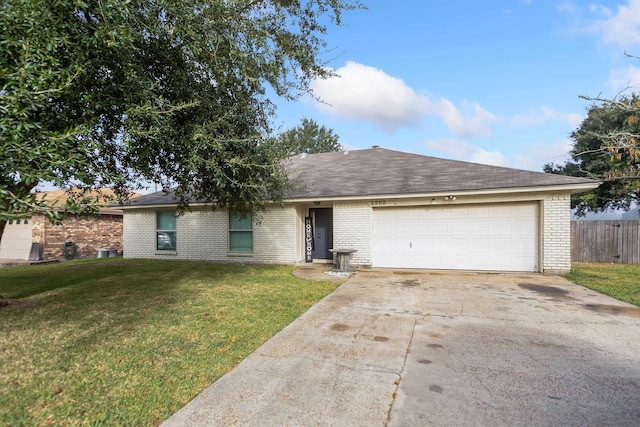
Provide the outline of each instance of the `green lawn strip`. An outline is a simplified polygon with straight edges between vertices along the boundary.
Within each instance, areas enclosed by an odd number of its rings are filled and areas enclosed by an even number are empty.
[[[0,295],[21,301],[0,310],[0,425],[156,425],[171,415],[203,389],[228,371],[264,342],[334,289],[337,284],[298,279],[292,275],[293,267],[223,265],[195,262],[110,259],[106,258],[53,265],[6,268],[0,270]]]
[[[640,265],[631,264],[597,263],[573,263],[571,272],[565,276],[568,280],[625,302],[640,306]]]

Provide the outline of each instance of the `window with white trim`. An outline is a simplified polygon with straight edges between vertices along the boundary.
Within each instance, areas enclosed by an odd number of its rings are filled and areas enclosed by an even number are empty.
[[[233,212],[229,212],[229,252],[251,253],[253,251],[252,232],[252,215],[249,214],[244,216]]]
[[[156,240],[157,244],[156,249],[159,251],[176,251],[176,211],[156,211]]]

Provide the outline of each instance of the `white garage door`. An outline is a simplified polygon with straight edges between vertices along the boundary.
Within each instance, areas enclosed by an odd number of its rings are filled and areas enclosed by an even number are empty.
[[[2,237],[0,244],[0,258],[11,259],[28,259],[29,257],[32,243],[32,227],[30,219],[22,219],[20,220],[13,220],[11,223],[7,222]]]
[[[516,204],[473,205],[441,207],[434,206],[405,208],[377,208],[373,210],[372,265],[376,267],[503,271],[538,271],[539,242],[538,205],[534,203]]]

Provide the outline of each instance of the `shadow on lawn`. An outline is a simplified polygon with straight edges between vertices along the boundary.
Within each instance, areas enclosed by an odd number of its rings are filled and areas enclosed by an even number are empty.
[[[223,282],[239,271],[233,266],[224,266],[208,263],[147,260],[97,260],[93,259],[44,266],[14,267],[0,272],[0,294],[11,303],[6,306],[18,310],[36,310],[48,321],[65,321],[71,319],[84,322],[103,322],[107,319],[130,322],[162,306],[166,307],[197,296],[201,292],[202,286],[193,286],[193,283],[204,283],[209,287],[215,287],[217,283]]]

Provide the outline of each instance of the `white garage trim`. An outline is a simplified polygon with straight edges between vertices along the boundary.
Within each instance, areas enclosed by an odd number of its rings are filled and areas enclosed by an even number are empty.
[[[539,271],[540,244],[539,203],[498,203],[496,204],[444,206],[428,206],[401,208],[374,208],[373,213],[372,236],[372,267],[500,271]]]

